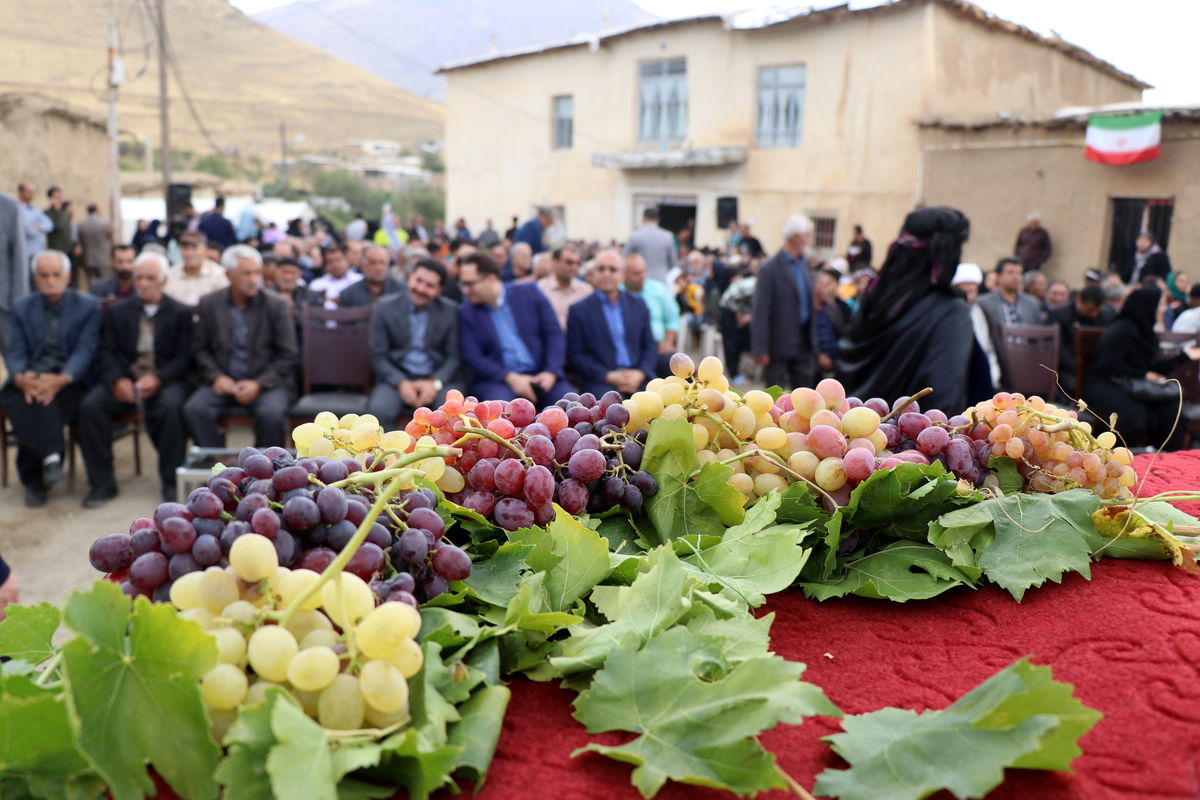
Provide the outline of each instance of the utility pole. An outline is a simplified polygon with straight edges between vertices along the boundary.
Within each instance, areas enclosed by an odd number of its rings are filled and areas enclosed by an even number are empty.
[[[281,149],[282,153],[281,170],[282,182],[281,195],[285,195],[288,189],[288,182],[289,178],[288,171],[288,156],[286,132],[286,123],[281,121],[279,126]]]
[[[124,62],[117,54],[117,23],[116,0],[108,0],[108,55],[109,95],[107,129],[110,147],[109,184],[109,217],[111,221],[114,241],[124,241],[121,230],[119,164],[119,133],[117,119],[118,90],[124,81]]]
[[[165,12],[165,0],[157,0],[157,10],[159,57],[160,121],[160,147],[164,200],[169,205],[169,197],[171,178],[171,150],[169,136],[166,27]]]

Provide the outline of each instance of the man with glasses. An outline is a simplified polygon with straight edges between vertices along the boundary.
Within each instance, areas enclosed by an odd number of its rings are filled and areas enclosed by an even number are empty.
[[[537,281],[537,286],[549,301],[563,330],[566,329],[569,308],[575,303],[592,295],[593,288],[578,278],[581,261],[580,251],[574,245],[568,244],[553,251],[551,258],[551,274]]]
[[[582,390],[598,397],[614,389],[627,396],[641,389],[654,373],[657,359],[657,348],[652,332],[649,312],[645,303],[640,297],[620,289],[624,278],[624,268],[621,254],[616,249],[606,249],[597,254],[591,273],[596,291],[569,308],[566,332],[568,369],[580,378]]]
[[[194,307],[198,306],[201,298],[210,293],[227,287],[229,282],[226,272],[219,264],[207,258],[206,249],[207,241],[205,235],[197,231],[187,231],[179,235],[178,242],[182,262],[170,268],[165,289],[165,293],[183,304]]]
[[[465,257],[461,266],[460,281],[467,300],[458,310],[459,338],[463,359],[473,378],[471,393],[481,400],[512,400],[522,396],[540,408],[555,403],[573,387],[564,379],[565,337],[549,301],[534,285],[501,282],[499,265],[483,252]]]

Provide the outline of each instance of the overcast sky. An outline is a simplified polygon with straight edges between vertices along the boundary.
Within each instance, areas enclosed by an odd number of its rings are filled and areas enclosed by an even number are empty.
[[[1195,37],[1200,25],[1200,0],[1140,0],[1132,3],[1127,0],[974,0],[989,12],[1047,34],[1055,31],[1064,39],[1080,46],[1156,87],[1144,96],[1148,103],[1200,103],[1200,74],[1195,55]],[[670,17],[753,8],[781,7],[789,4],[760,0],[634,0],[652,13]],[[286,4],[287,0],[232,0],[234,5],[248,13]],[[850,0],[851,6],[878,5],[877,0]],[[503,8],[503,0],[493,0],[497,8]]]

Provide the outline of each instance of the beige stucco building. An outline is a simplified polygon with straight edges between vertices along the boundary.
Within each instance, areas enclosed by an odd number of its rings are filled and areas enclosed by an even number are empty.
[[[644,206],[661,203],[667,226],[695,214],[698,245],[723,243],[717,209],[736,203],[738,220],[751,219],[766,248],[775,249],[781,223],[797,211],[818,219],[817,242],[828,254],[843,253],[858,222],[875,241],[877,254],[927,188],[951,189],[944,180],[923,181],[924,120],[1006,115],[1022,118],[1048,115],[1063,107],[1137,101],[1145,84],[1079,48],[1002,21],[961,0],[900,0],[861,11],[840,7],[742,26],[737,19],[708,16],[609,33],[570,43],[447,66],[446,146],[448,218],[464,217],[477,226],[490,216],[500,229],[513,213],[525,218],[537,204],[558,208],[571,238],[624,239],[637,224]],[[997,223],[1001,239],[1013,237],[1028,211],[1022,207]]]

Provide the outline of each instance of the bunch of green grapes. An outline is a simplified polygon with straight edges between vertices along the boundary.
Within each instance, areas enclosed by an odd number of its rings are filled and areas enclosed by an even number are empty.
[[[312,570],[280,568],[273,543],[265,537],[247,533],[234,541],[226,568],[216,567],[184,575],[171,586],[170,599],[182,617],[196,622],[216,641],[219,663],[201,678],[200,689],[219,739],[241,708],[261,702],[267,689],[276,685],[292,694],[306,713],[326,728],[344,730],[398,725],[408,719],[408,680],[422,668],[423,654],[415,639],[421,624],[420,612],[407,603],[391,601],[377,605],[368,584],[350,572],[339,572],[315,590],[321,576]],[[299,599],[299,606],[289,618],[279,613]]]

